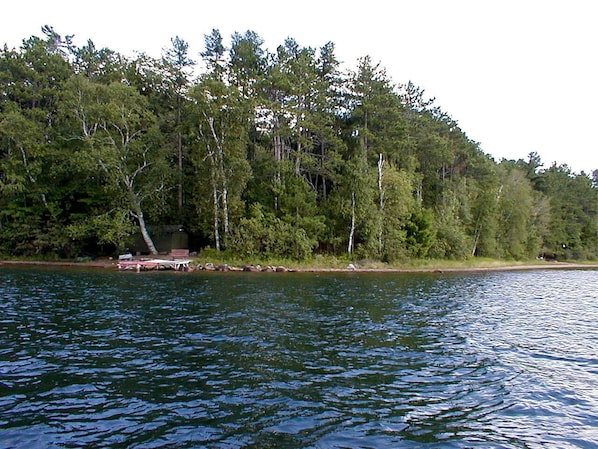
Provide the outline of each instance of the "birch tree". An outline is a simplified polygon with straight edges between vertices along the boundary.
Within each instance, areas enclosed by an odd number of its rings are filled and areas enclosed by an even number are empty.
[[[67,86],[63,105],[65,115],[77,125],[78,132],[70,138],[81,142],[78,155],[82,161],[96,165],[107,183],[116,194],[110,212],[119,215],[119,211],[124,211],[134,218],[148,250],[152,254],[158,253],[148,229],[145,211],[147,207],[164,202],[164,193],[170,188],[171,174],[161,136],[154,117],[148,110],[147,100],[133,88],[121,83],[112,83],[108,85],[97,84],[76,76]]]
[[[404,178],[391,164],[397,162],[397,149],[401,147],[404,125],[401,102],[385,72],[379,65],[373,65],[369,57],[360,59],[357,70],[350,76],[351,96],[350,107],[351,113],[347,121],[352,137],[352,145],[349,151],[349,159],[354,160],[362,173],[360,177],[365,180],[371,179],[369,189],[360,187],[359,191],[350,192],[354,208],[358,209],[359,201],[353,201],[354,197],[363,197],[365,191],[370,192],[369,199],[373,204],[367,206],[365,215],[358,210],[352,213],[351,224],[360,222],[354,218],[362,215],[364,222],[361,226],[361,237],[368,256],[381,257],[386,253],[387,243],[386,238],[392,236],[394,230],[400,230],[401,223],[393,219],[396,215],[398,204],[402,201],[407,208],[412,202],[412,193],[410,188],[395,189],[405,198],[393,197],[394,210],[387,211],[387,190],[393,189],[390,183]],[[392,248],[397,248],[396,238],[393,238]],[[354,235],[356,230],[351,226],[350,235]],[[350,238],[348,250],[352,247]]]
[[[212,76],[207,76],[189,93],[194,103],[193,108],[192,123],[195,140],[192,159],[198,175],[195,197],[198,211],[211,210],[211,220],[206,220],[206,215],[202,213],[202,223],[211,222],[210,228],[216,250],[221,251],[231,231],[231,213],[241,209],[241,194],[250,175],[250,168],[245,155],[247,138],[246,117],[243,105],[243,99],[237,89]],[[210,208],[205,207],[209,197]],[[204,191],[209,185],[209,192]]]

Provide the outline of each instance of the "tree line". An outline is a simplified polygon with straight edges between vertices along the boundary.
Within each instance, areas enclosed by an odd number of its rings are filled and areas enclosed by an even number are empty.
[[[159,225],[182,225],[193,237],[194,245],[249,257],[270,256],[303,259],[322,253],[393,262],[413,258],[463,259],[476,256],[517,259],[540,256],[581,259],[598,258],[598,172],[575,174],[564,164],[545,168],[537,154],[531,152],[526,159],[495,161],[414,83],[395,84],[380,65],[363,56],[354,69],[342,70],[332,42],[315,49],[289,38],[272,53],[264,49],[264,42],[256,32],[233,33],[227,46],[218,29],[206,35],[200,61],[193,61],[186,41],[174,37],[159,59],[141,53],[130,59],[109,48],[97,48],[90,39],[82,48],[74,45],[71,36],[62,36],[46,25],[42,37],[27,37],[17,49],[4,48],[0,55],[0,252],[12,256],[111,254],[124,250],[133,235],[141,235],[149,253],[157,253],[151,229]]]

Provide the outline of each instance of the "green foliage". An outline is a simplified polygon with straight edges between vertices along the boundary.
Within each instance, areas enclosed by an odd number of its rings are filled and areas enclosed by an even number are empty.
[[[550,218],[547,235],[544,241],[544,253],[562,259],[598,259],[598,190],[588,175],[583,174],[579,175],[573,174],[567,166],[553,166],[541,173],[541,180],[542,192],[549,197],[550,205]]]
[[[235,229],[229,243],[229,250],[244,256],[272,255],[278,257],[302,260],[312,254],[316,242],[308,237],[307,232],[302,228],[288,223],[277,217],[271,212],[264,212],[260,205],[252,205],[249,218],[243,218]]]
[[[92,216],[81,219],[80,221],[74,222],[67,227],[67,234],[72,240],[80,241],[92,238],[97,240],[99,245],[110,244],[118,248],[123,248],[125,241],[134,233],[134,227],[127,213],[123,213],[123,211],[113,211],[113,212],[98,216]]]
[[[532,215],[534,198],[531,183],[526,177],[525,173],[515,168],[507,168],[501,175],[501,184],[498,205],[499,224],[497,234],[498,244],[504,258],[523,259],[531,257],[537,254],[534,250],[535,245],[531,244],[533,219]]]
[[[456,122],[411,82],[396,86],[382,67],[364,56],[353,71],[342,71],[332,42],[319,48],[305,47],[289,37],[272,54],[264,49],[264,41],[253,31],[232,34],[228,48],[218,29],[205,36],[204,70],[194,81],[195,62],[188,55],[189,44],[176,36],[159,60],[141,53],[131,60],[110,49],[97,49],[91,40],[79,49],[72,44],[72,36],[62,36],[46,25],[42,38],[31,37],[18,49],[0,51],[0,253],[44,257],[55,253],[67,257],[86,251],[115,251],[137,229],[152,252],[149,225],[181,224],[192,233],[192,246],[211,245],[215,251],[256,259],[310,260],[315,252],[322,257],[408,263],[409,259],[437,258],[462,260],[477,256],[522,260],[542,254],[548,257],[581,259],[598,258],[598,175],[574,174],[565,165],[543,169],[537,153],[516,161],[493,162],[460,128]]]
[[[435,236],[435,230],[433,227],[433,218],[431,212],[425,209],[421,209],[414,213],[413,213],[409,221],[405,224],[406,234],[406,242],[411,254],[415,258],[424,258],[428,256],[428,253],[434,242]]]
[[[470,256],[471,240],[465,233],[460,223],[452,215],[441,215],[436,218],[434,227],[436,234],[435,239],[429,250],[428,254],[431,258],[438,259],[465,260]]]
[[[467,234],[465,223],[469,223],[472,219],[471,205],[469,201],[468,190],[468,186],[465,178],[450,182],[443,192],[441,201],[436,208],[434,216],[434,228],[436,231],[436,237],[430,249],[429,254],[431,258],[438,259],[464,260],[471,256],[473,244],[473,239]]]

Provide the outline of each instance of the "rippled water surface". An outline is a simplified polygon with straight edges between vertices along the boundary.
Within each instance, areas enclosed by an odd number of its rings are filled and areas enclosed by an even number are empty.
[[[388,448],[415,447],[594,448],[598,443],[598,270],[505,272],[468,274],[313,274],[119,273],[104,271],[0,267],[0,447],[5,448]]]

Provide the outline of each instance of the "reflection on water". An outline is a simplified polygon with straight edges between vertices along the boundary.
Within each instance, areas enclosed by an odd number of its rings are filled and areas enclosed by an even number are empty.
[[[511,272],[449,275],[350,274],[334,275],[275,274],[123,273],[78,270],[3,268],[0,272],[0,447],[23,448],[79,447],[159,448],[247,448],[546,447],[595,447],[598,443],[598,356],[596,352],[598,312],[598,272],[592,270]]]

